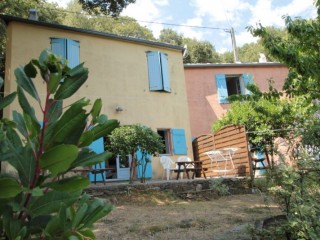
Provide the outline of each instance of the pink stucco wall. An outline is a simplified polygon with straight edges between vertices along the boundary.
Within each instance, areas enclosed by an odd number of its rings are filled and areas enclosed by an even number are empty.
[[[284,65],[275,63],[253,63],[251,64],[195,64],[185,65],[185,74],[189,112],[190,116],[191,132],[192,137],[196,137],[201,135],[210,133],[211,129],[212,123],[222,117],[222,116],[230,106],[229,104],[220,104],[218,101],[215,76],[217,74],[235,74],[252,73],[254,82],[257,84],[261,91],[268,91],[268,79],[272,79],[274,82],[273,86],[277,89],[281,90],[288,73],[288,69]]]

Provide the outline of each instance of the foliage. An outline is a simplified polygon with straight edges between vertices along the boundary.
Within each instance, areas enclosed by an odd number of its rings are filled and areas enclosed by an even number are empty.
[[[230,194],[228,185],[223,183],[223,178],[217,178],[215,179],[210,179],[209,182],[209,188],[215,191],[216,191],[219,196],[225,196],[229,194]]]
[[[318,63],[320,51],[319,44],[320,21],[319,17],[315,19],[306,19],[285,17],[287,35],[278,35],[266,28],[260,25],[256,28],[249,28],[253,35],[260,37],[263,45],[275,59],[287,65],[289,69],[289,74],[284,86],[285,91],[292,96],[308,94],[310,95],[311,99],[318,99],[320,95],[320,71],[318,67]]]
[[[0,1],[0,13],[3,14],[15,16],[24,18],[28,18],[30,8],[31,9],[42,9],[38,12],[39,20],[42,21],[57,23],[61,23],[63,18],[65,17],[65,13],[55,4],[48,3],[44,1],[38,0],[21,0],[17,1]],[[6,43],[5,24],[0,21],[0,32],[4,34],[0,34],[0,77],[4,77],[5,59]],[[51,9],[55,9],[54,11]]]
[[[267,174],[267,180],[268,192],[279,202],[283,209],[287,221],[283,221],[281,225],[277,225],[272,229],[267,229],[259,232],[255,232],[255,234],[265,237],[267,236],[271,239],[277,239],[276,236],[282,233],[286,233],[288,239],[320,239],[320,228],[319,219],[320,215],[319,200],[320,194],[319,190],[320,184],[319,180],[320,168],[320,162],[315,160],[315,155],[310,154],[303,148],[299,148],[299,153],[292,156],[293,161],[291,165],[287,164],[283,156],[281,163],[274,168],[273,171]]]
[[[152,160],[148,158],[148,154],[154,154],[164,147],[160,136],[150,128],[145,126],[142,126],[138,124],[122,126],[113,131],[109,138],[110,140],[110,149],[111,151],[120,155],[122,159],[127,159],[127,155],[132,155],[132,163],[130,166],[130,179],[132,182],[135,178],[136,172],[136,165],[141,164],[145,173],[146,164]],[[136,152],[139,151],[143,154],[140,160],[136,158]],[[144,181],[144,172],[141,180]]]
[[[150,30],[144,26],[141,26],[135,19],[128,17],[124,17],[120,16],[115,18],[107,16],[91,16],[89,17],[83,14],[68,14],[63,21],[63,24],[70,26],[83,28],[86,29],[90,29],[99,31],[112,33],[124,36],[137,38],[150,40],[154,40],[154,38],[151,30]],[[67,10],[71,12],[81,12],[81,6],[77,0],[68,3]]]
[[[301,101],[291,101],[281,98],[282,94],[272,87],[270,82],[269,92],[263,93],[254,85],[246,86],[251,90],[251,95],[240,95],[231,97],[232,102],[231,107],[223,117],[223,118],[213,123],[213,132],[217,131],[226,125],[233,124],[244,125],[248,134],[248,139],[251,146],[267,153],[272,157],[274,151],[273,144],[276,137],[287,137],[289,132],[293,128],[292,124],[295,120],[301,122],[306,115],[302,115],[300,120],[294,118],[295,114],[299,116],[298,112],[304,108],[298,109],[296,105],[300,104],[306,107]]]
[[[216,51],[214,47],[210,42],[206,41],[199,41],[195,39],[187,38],[171,29],[163,29],[161,32],[159,37],[159,41],[171,44],[173,44],[187,47],[187,54],[185,58],[183,59],[185,64],[186,63],[208,63],[221,62],[220,56],[219,55]]]
[[[208,41],[199,41],[195,39],[187,38],[185,38],[183,42],[188,48],[188,53],[184,60],[184,63],[214,63],[221,62],[219,54],[216,51],[213,45]]]
[[[87,0],[79,0],[79,2],[82,6],[84,10],[90,13],[98,14],[102,13],[107,15],[118,16],[122,11],[125,7],[132,3],[135,3],[136,0]]]
[[[88,69],[81,64],[72,69],[65,65],[63,61],[47,50],[41,53],[39,59],[34,59],[24,66],[20,66],[14,71],[17,83],[17,92],[7,96],[0,102],[1,109],[9,105],[16,93],[22,112],[13,111],[13,120],[2,119],[0,123],[0,161],[8,164],[14,171],[0,174],[0,215],[0,235],[8,239],[95,239],[92,231],[93,223],[110,212],[112,208],[99,199],[91,200],[81,191],[90,183],[86,177],[63,175],[76,167],[89,166],[104,161],[112,154],[108,152],[97,154],[87,148],[93,141],[109,134],[119,123],[115,120],[108,120],[105,115],[100,115],[101,106],[101,100],[97,98],[90,111],[85,110],[90,106],[90,101],[84,98],[63,107],[63,101],[71,97],[85,82],[88,76]],[[38,92],[35,86],[39,72],[48,91],[43,95]],[[34,109],[33,105],[38,106],[39,110]]]
[[[161,42],[168,43],[170,44],[182,46],[184,38],[182,34],[178,34],[177,32],[173,30],[168,28],[169,29],[163,29],[160,31],[159,40]]]

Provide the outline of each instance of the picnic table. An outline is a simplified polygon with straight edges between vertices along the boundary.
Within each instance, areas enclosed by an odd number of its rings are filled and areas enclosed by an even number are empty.
[[[206,178],[205,170],[202,166],[202,161],[177,161],[176,164],[177,164],[177,168],[173,171],[177,172],[177,176],[176,178],[178,181],[180,174],[180,172],[186,172],[188,180],[190,178],[189,172],[193,172],[192,177],[193,180],[197,171],[201,171],[204,177]]]
[[[72,172],[77,173],[81,173],[86,175],[86,176],[90,173],[94,175],[94,184],[96,184],[96,176],[97,174],[101,174],[102,180],[105,186],[105,179],[104,172],[113,171],[117,170],[114,168],[106,167],[108,168],[87,168],[77,169],[73,169]]]

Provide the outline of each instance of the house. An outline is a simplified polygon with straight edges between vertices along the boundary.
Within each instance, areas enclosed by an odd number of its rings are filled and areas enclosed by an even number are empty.
[[[281,90],[288,74],[288,70],[286,66],[279,63],[267,62],[265,63],[246,63],[224,64],[184,64],[188,102],[190,117],[191,132],[192,138],[202,135],[211,133],[212,123],[220,119],[230,106],[226,98],[233,94],[247,94],[249,93],[245,86],[250,82],[254,82],[259,88],[263,92],[267,91],[269,86],[268,80],[273,80],[273,85],[277,90]]]
[[[89,78],[85,85],[81,87],[73,101],[83,97],[93,100],[101,97],[103,104],[102,113],[107,115],[110,119],[114,118],[119,120],[121,125],[140,123],[153,129],[161,135],[166,146],[160,154],[170,155],[174,159],[181,155],[193,156],[192,150],[190,126],[188,107],[182,55],[185,48],[172,45],[83,29],[2,15],[0,17],[7,25],[7,44],[4,93],[8,94],[16,90],[16,86],[14,74],[14,69],[29,62],[32,58],[38,58],[40,52],[46,48],[67,59],[69,66],[73,67],[84,61],[89,71]],[[152,166],[149,176],[155,179],[161,178],[163,170],[158,157],[153,157]],[[19,109],[17,101],[4,110],[4,117],[10,118],[13,110]],[[41,81],[35,81],[36,86],[44,91]],[[117,170],[122,167],[118,161]]]

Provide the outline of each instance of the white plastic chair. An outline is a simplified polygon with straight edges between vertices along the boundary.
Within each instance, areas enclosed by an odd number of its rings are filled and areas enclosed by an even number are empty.
[[[160,158],[160,162],[163,167],[164,172],[163,170],[162,180],[164,177],[165,171],[166,173],[167,181],[171,180],[170,179],[171,164],[172,165],[174,163],[170,157],[166,156],[161,156]]]

